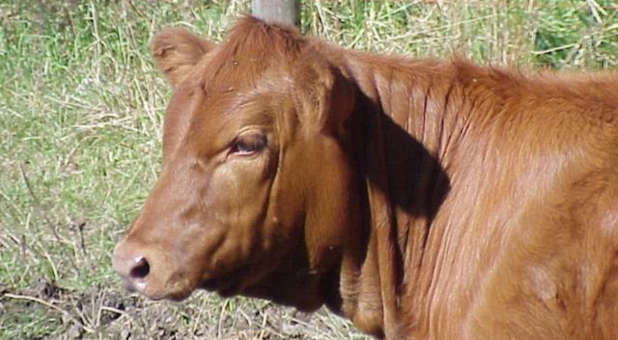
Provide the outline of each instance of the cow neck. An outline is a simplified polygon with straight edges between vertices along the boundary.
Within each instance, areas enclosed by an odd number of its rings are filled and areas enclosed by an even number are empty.
[[[409,312],[410,306],[405,307],[406,326],[402,322],[401,292],[410,290],[411,286],[420,292],[422,285],[417,281],[421,274],[425,246],[432,220],[449,189],[449,181],[441,163],[450,151],[451,139],[458,137],[445,132],[459,126],[449,101],[453,81],[444,70],[447,65],[431,61],[417,61],[345,52],[330,58],[345,77],[357,85],[359,94],[352,124],[356,129],[352,150],[358,161],[366,203],[364,208],[368,226],[364,240],[367,251],[357,278],[352,280],[341,279],[342,286],[351,281],[355,287],[341,287],[344,310],[348,308],[352,320],[361,319],[362,323],[380,313],[379,325],[387,339],[398,339],[409,330],[402,327],[422,328],[424,316]],[[383,309],[378,313],[362,317],[368,301],[375,302],[371,309]],[[353,303],[346,304],[345,291],[354,291]],[[412,301],[421,302],[418,298],[406,296]],[[435,98],[445,98],[437,105]],[[421,311],[421,306],[413,306]]]

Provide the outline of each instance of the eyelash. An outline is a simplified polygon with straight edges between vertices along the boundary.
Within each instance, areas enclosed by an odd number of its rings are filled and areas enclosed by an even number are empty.
[[[253,135],[251,136],[239,137],[231,145],[229,153],[232,154],[251,155],[260,151],[266,146],[267,142],[265,136],[261,135]]]

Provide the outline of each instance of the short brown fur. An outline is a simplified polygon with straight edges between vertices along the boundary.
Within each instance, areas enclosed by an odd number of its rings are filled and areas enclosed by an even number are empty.
[[[530,76],[507,70],[476,66],[462,60],[444,61],[381,56],[345,50],[299,35],[296,31],[248,17],[241,19],[219,46],[177,29],[162,31],[152,41],[153,56],[175,91],[165,117],[162,172],[134,225],[114,250],[114,267],[135,289],[152,298],[184,299],[196,288],[207,288],[226,296],[237,294],[266,298],[310,311],[324,304],[353,321],[364,332],[391,339],[618,339],[618,76],[615,72],[559,75],[548,72]]]

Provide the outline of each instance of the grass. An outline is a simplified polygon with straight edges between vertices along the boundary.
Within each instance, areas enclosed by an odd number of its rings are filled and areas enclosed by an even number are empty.
[[[239,298],[224,300],[202,291],[183,303],[155,303],[124,293],[110,266],[110,256],[114,243],[134,219],[158,171],[160,159],[160,130],[169,89],[152,64],[146,47],[151,36],[163,26],[186,26],[218,42],[238,14],[248,12],[249,0],[204,1],[180,0],[153,2],[127,0],[87,1],[75,0],[39,2],[0,0],[0,227],[0,339],[77,338],[103,338],[290,339],[363,339],[349,323],[324,311],[310,316],[263,301]],[[347,47],[384,53],[447,57],[455,51],[481,63],[504,64],[525,68],[590,69],[616,68],[618,60],[618,8],[611,0],[447,1],[343,1],[303,2],[301,31]]]

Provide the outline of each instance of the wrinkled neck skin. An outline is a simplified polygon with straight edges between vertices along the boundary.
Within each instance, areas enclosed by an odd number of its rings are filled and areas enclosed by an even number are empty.
[[[450,109],[463,103],[449,103],[449,92],[456,91],[453,78],[448,79],[448,65],[434,62],[371,56],[360,53],[333,53],[326,56],[345,78],[356,86],[358,91],[356,107],[350,122],[352,137],[348,152],[353,155],[358,171],[358,187],[360,199],[356,202],[361,220],[357,226],[362,230],[359,244],[349,244],[343,251],[339,282],[340,301],[336,305],[332,303],[328,306],[349,318],[359,329],[382,338],[391,339],[422,338],[428,335],[426,329],[429,308],[422,308],[421,304],[428,304],[421,295],[429,286],[423,283],[423,269],[430,276],[432,260],[424,259],[426,245],[433,219],[451,186],[444,170],[443,160],[451,151],[451,141],[461,137],[467,123]]]

